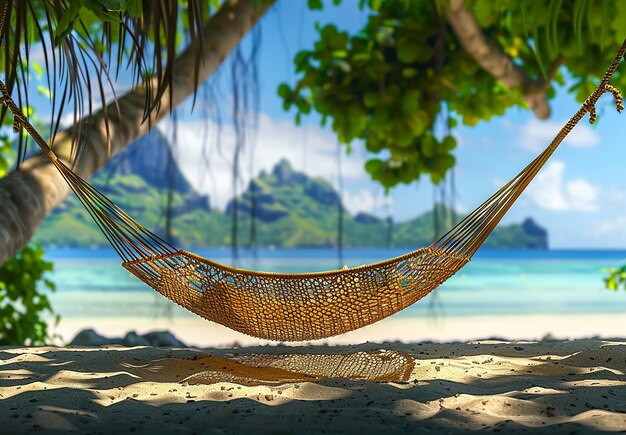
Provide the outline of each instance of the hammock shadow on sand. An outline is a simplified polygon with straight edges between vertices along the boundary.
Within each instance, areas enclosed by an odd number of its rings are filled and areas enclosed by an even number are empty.
[[[415,365],[414,358],[403,352],[379,349],[349,353],[300,353],[296,352],[285,354],[270,353],[264,354],[251,353],[233,354],[227,357],[207,354],[197,354],[186,357],[168,358],[144,364],[122,363],[123,368],[147,381],[162,382],[180,382],[192,385],[199,384],[212,384],[222,382],[229,382],[241,385],[264,385],[275,386],[289,383],[314,382],[326,379],[338,378],[362,381],[385,382],[408,382]]]
[[[273,387],[281,385],[337,379],[352,381],[405,383],[411,378],[415,365],[415,358],[408,353],[393,349],[382,349],[369,346],[357,349],[320,347],[292,350],[284,354],[284,348],[267,348],[243,349],[239,352],[216,350],[210,354],[190,349],[127,348],[120,346],[98,348],[58,349],[38,353],[37,360],[21,363],[14,353],[0,351],[0,387],[29,385],[35,379],[45,383],[53,378],[44,375],[52,370],[69,382],[80,384],[82,388],[103,390],[113,388],[124,388],[140,382],[196,384],[211,384],[227,382],[245,386],[267,385]],[[95,378],[94,366],[107,365]],[[153,354],[160,351],[161,358],[154,358]]]

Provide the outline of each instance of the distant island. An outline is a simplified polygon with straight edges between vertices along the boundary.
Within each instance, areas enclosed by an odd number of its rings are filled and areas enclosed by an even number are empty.
[[[236,201],[231,200],[222,212],[211,207],[210,198],[195,191],[170,157],[170,148],[166,138],[154,128],[149,134],[139,139],[125,151],[116,156],[90,180],[96,187],[142,224],[161,236],[165,234],[168,197],[171,204],[171,241],[178,246],[192,247],[229,245],[231,241],[231,223]],[[237,199],[238,225],[238,242],[244,247],[253,237],[257,247],[332,247],[337,245],[337,224],[340,196],[330,183],[323,179],[310,177],[293,169],[288,161],[282,160],[268,173],[262,172],[250,182],[246,190]],[[364,213],[353,215],[344,210],[343,245],[347,247],[401,247],[414,248],[429,245],[435,238],[434,230],[435,216],[446,216],[449,224],[457,222],[464,216],[439,203],[430,211],[409,221],[397,222]],[[75,196],[71,196],[52,213],[34,237],[45,246],[94,247],[109,245]],[[483,246],[492,248],[548,249],[548,232],[529,217],[523,223],[497,227]]]

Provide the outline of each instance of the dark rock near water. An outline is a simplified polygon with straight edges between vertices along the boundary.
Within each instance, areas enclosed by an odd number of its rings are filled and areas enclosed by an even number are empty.
[[[144,339],[148,340],[151,346],[158,347],[187,347],[184,343],[177,339],[171,332],[167,331],[155,331],[143,335]]]
[[[527,218],[527,219],[523,221],[522,226],[524,233],[531,237],[535,242],[527,246],[527,248],[536,249],[548,249],[548,232],[531,218]]]
[[[139,346],[166,347],[187,347],[183,342],[179,340],[169,331],[155,331],[140,335],[133,331],[128,332],[124,338],[108,338],[99,334],[92,329],[86,329],[79,332],[69,344],[70,346],[81,347],[116,345],[121,345],[130,347]]]
[[[79,332],[69,344],[72,346],[103,346],[113,344],[121,344],[122,340],[118,339],[115,343],[111,342],[115,339],[110,339],[100,335],[92,329],[86,329]]]
[[[131,331],[126,334],[122,341],[122,345],[131,347],[138,346],[150,346],[151,344],[147,339],[139,335],[135,331]]]

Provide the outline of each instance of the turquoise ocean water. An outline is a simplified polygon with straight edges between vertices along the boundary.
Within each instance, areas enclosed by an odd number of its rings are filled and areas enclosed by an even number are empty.
[[[544,314],[611,313],[626,312],[626,291],[614,292],[605,289],[602,281],[604,268],[617,266],[626,261],[626,251],[551,250],[547,251],[481,250],[467,266],[425,299],[400,313],[396,316],[463,316],[493,314]],[[55,262],[55,271],[52,277],[59,289],[51,298],[55,310],[64,318],[123,317],[147,317],[152,318],[194,316],[168,301],[128,273],[121,265],[113,250],[105,249],[49,249],[47,257]],[[243,252],[237,266],[269,271],[294,272],[318,271],[338,268],[337,251],[321,249],[260,249],[255,260],[250,253]],[[381,260],[402,254],[407,251],[380,249],[350,249],[344,251],[343,263],[351,267]],[[230,249],[195,249],[198,254],[226,264],[231,264]]]

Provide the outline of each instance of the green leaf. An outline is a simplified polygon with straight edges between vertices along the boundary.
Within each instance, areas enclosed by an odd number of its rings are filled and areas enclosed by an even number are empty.
[[[333,59],[332,64],[336,66],[342,71],[345,73],[348,73],[352,71],[351,65],[346,61],[341,59]]]
[[[279,96],[285,99],[291,98],[292,93],[290,88],[288,84],[284,83],[281,83],[278,88],[277,92]]]
[[[412,114],[416,112],[419,108],[420,98],[421,94],[420,90],[416,89],[408,89],[405,93],[401,101],[401,108],[403,113],[408,114]]]
[[[417,61],[419,57],[419,46],[411,41],[406,39],[398,41],[397,52],[397,56],[399,61],[406,64],[411,64]]]
[[[409,127],[413,135],[416,136],[422,133],[425,127],[425,124],[422,116],[420,112],[416,111],[406,116],[404,119],[406,123]]]
[[[102,9],[104,10],[111,11],[122,11],[126,9],[126,0],[93,0],[96,2],[100,4]]]
[[[528,7],[528,1],[530,0],[521,0],[521,10],[522,22],[525,33],[526,36],[530,35],[529,34],[527,22],[527,18],[528,12],[527,13]]]
[[[482,27],[488,27],[492,26],[495,21],[497,17],[497,10],[498,4],[492,0],[476,0],[473,10],[476,18],[479,23]]]
[[[43,75],[43,69],[39,62],[36,62],[30,59],[29,66],[32,67],[35,72],[37,79],[41,79]]]
[[[304,99],[301,98],[296,101],[296,105],[300,113],[306,114],[310,113],[311,107],[311,105]]]
[[[296,72],[300,72],[304,70],[308,64],[312,54],[312,52],[304,50],[297,53],[294,59],[294,63],[296,66]]]
[[[373,93],[369,92],[371,93],[366,93],[364,96],[364,100],[363,100],[365,107],[372,108],[376,107],[379,101],[379,97],[377,93]]]
[[[50,89],[42,85],[38,85],[37,88],[38,93],[46,97],[47,98],[51,98],[51,94]]]
[[[365,170],[369,173],[371,174],[375,174],[381,171],[384,165],[384,163],[379,159],[371,159],[366,162],[365,166]]]
[[[573,24],[574,34],[576,35],[579,53],[583,51],[583,19],[588,7],[588,0],[576,0],[574,4],[573,17]]]
[[[55,44],[59,45],[62,40],[68,35],[70,34],[73,29],[74,23],[85,3],[85,0],[74,0],[69,3],[67,8],[62,14],[60,19],[57,24],[55,31]]]
[[[126,10],[129,15],[133,17],[141,17],[143,11],[143,7],[142,0],[128,0],[127,3]]]
[[[421,142],[421,147],[420,148],[423,155],[427,157],[432,157],[435,155],[435,151],[436,143],[433,137],[431,136],[426,136]]]
[[[611,276],[605,280],[607,288],[614,291],[617,290],[618,287],[615,278],[612,276]]]
[[[121,23],[122,21],[121,13],[119,12],[123,9],[117,9],[116,6],[118,2],[112,1],[110,3],[113,8],[106,7],[103,3],[109,3],[103,0],[84,0],[86,9],[87,8],[97,16],[101,20],[105,22]]]
[[[609,22],[608,17],[609,9],[608,4],[608,0],[603,0],[602,5],[602,13],[601,30],[601,34],[600,38],[601,42],[601,47],[602,51],[604,49],[605,41],[605,33],[608,22]]]
[[[561,8],[562,0],[550,0],[546,19],[547,23],[546,39],[548,43],[547,45],[550,58],[555,59],[558,55],[558,33],[557,33],[559,21],[559,13]]]
[[[323,9],[323,4],[322,0],[308,0],[308,8],[312,10],[319,10]]]
[[[4,263],[0,268],[0,345],[12,344],[17,345],[43,345],[48,337],[45,313],[54,314],[51,307],[47,296],[39,287],[52,289],[53,283],[45,279],[45,272],[52,270],[52,265],[43,258],[44,252],[39,244],[29,244],[13,258]],[[8,305],[2,305],[5,300],[13,301]],[[22,307],[17,310],[13,307]]]
[[[442,148],[447,152],[452,151],[455,147],[456,149],[457,141],[454,136],[448,135],[443,140],[441,144],[442,144]]]
[[[612,23],[611,28],[615,37],[616,43],[620,44],[623,38],[626,33],[626,2],[622,1],[618,1],[615,5],[616,11]]]
[[[408,67],[402,69],[402,76],[405,78],[410,78],[415,77],[418,73],[417,69]]]

